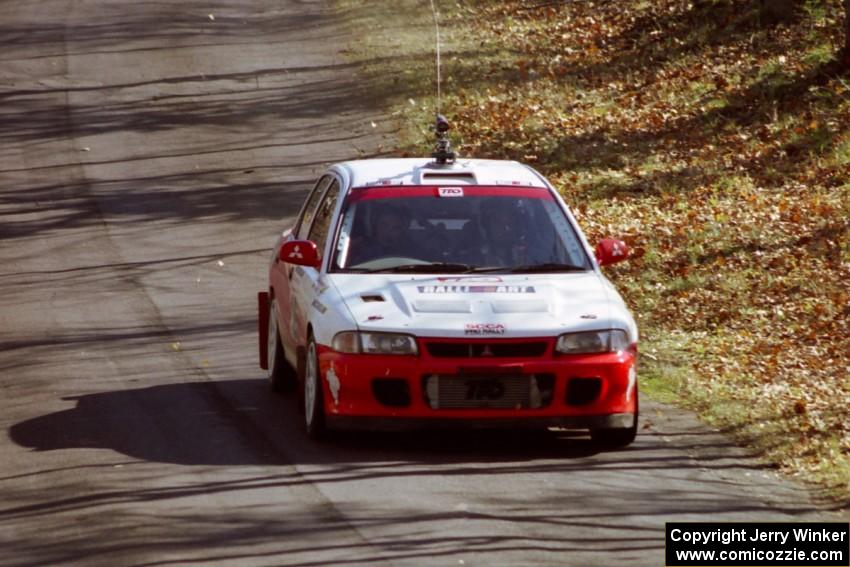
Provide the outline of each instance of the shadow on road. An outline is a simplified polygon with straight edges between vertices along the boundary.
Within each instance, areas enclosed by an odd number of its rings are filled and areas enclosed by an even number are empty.
[[[634,445],[617,451],[602,452],[584,432],[556,430],[423,430],[400,432],[335,431],[329,440],[319,443],[308,441],[303,432],[295,394],[272,395],[264,379],[248,379],[178,383],[62,398],[75,403],[75,407],[17,423],[9,429],[9,437],[18,445],[40,451],[97,448],[110,450],[143,461],[191,465],[249,465],[258,464],[332,465],[321,474],[325,482],[342,472],[341,480],[351,480],[362,464],[370,477],[425,474],[434,470],[400,469],[404,465],[454,465],[448,469],[440,469],[440,475],[457,475],[471,472],[463,466],[493,465],[486,469],[488,475],[557,471],[618,470],[682,472],[733,469],[756,471],[764,468],[755,457],[730,456],[730,445],[717,435],[703,430],[664,431],[664,438],[676,438],[676,451],[667,450],[659,434],[645,427]],[[221,435],[241,435],[240,444],[250,451],[222,452]],[[689,451],[701,451],[698,462]]]
[[[549,458],[582,458],[595,454],[598,450],[578,432],[528,431],[473,431],[455,430],[396,432],[369,432],[337,431],[329,441],[319,444],[310,443],[302,434],[294,395],[272,396],[263,380],[235,380],[222,382],[188,382],[62,398],[75,403],[75,407],[14,424],[9,430],[10,438],[19,445],[39,451],[85,448],[104,448],[141,460],[188,465],[240,465],[257,464],[257,454],[281,463],[306,462],[328,464],[346,457],[359,462],[383,460],[390,456],[413,463],[512,462]],[[221,452],[219,439],[210,428],[210,420],[219,420],[224,427],[235,427],[252,445],[282,442],[286,458],[274,458],[268,446],[251,453],[235,455]],[[152,443],[152,436],[139,436],[145,430],[144,421],[158,421],[158,428],[166,427],[173,437]],[[220,392],[241,390],[250,401],[248,406],[233,408]],[[198,400],[204,401],[198,412],[186,411],[187,406],[198,406]]]
[[[131,506],[172,506],[186,498],[238,496],[322,487],[322,491],[401,490],[416,492],[418,483],[437,476],[444,491],[460,490],[459,485],[492,486],[492,495],[478,491],[472,509],[460,503],[453,509],[364,506],[355,499],[347,504],[344,518],[320,507],[307,513],[301,510],[281,516],[273,503],[229,510],[227,516],[216,518],[174,512],[167,521],[187,528],[170,544],[175,549],[203,549],[204,561],[256,558],[281,554],[250,549],[254,543],[280,541],[293,564],[314,565],[312,544],[302,544],[304,538],[321,538],[331,543],[321,549],[346,554],[334,564],[371,564],[376,544],[384,556],[397,560],[486,552],[584,553],[591,564],[593,557],[631,557],[637,553],[664,548],[659,526],[668,517],[686,517],[695,521],[761,514],[792,519],[817,511],[806,499],[786,498],[782,505],[771,505],[746,497],[750,489],[736,469],[758,473],[756,461],[729,456],[729,447],[702,432],[680,431],[675,452],[655,433],[645,430],[634,445],[622,451],[600,452],[584,435],[564,432],[444,431],[397,433],[340,433],[321,445],[308,441],[302,433],[294,395],[274,396],[263,379],[168,384],[64,398],[75,407],[19,422],[7,431],[13,442],[36,451],[68,451],[78,449],[108,449],[132,459],[109,459],[130,470],[125,474],[143,475],[148,462],[230,469],[233,475],[211,479],[116,488],[81,494],[58,492],[37,502],[0,505],[0,522],[108,508],[119,511]],[[361,530],[390,530],[397,534],[394,538],[366,543],[333,543],[334,538],[352,527]],[[104,554],[110,547],[88,542],[70,542],[65,548]],[[117,544],[125,551],[140,543],[122,536]],[[477,526],[477,530],[445,530],[455,523]],[[563,474],[576,480],[569,489],[560,485]],[[700,450],[700,459],[693,459],[688,447]],[[365,546],[368,558],[358,557],[359,545]],[[229,545],[250,547],[235,552]],[[587,528],[600,535],[588,538]],[[29,473],[50,475],[50,470]]]

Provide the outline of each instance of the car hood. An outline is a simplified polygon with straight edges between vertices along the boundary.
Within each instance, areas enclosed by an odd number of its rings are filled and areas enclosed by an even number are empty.
[[[632,342],[638,338],[634,321],[614,288],[597,272],[588,271],[583,273],[553,274],[445,276],[381,274],[332,274],[329,278],[338,291],[360,330],[407,333],[427,337],[480,337],[552,336],[571,331],[617,328],[628,330]]]

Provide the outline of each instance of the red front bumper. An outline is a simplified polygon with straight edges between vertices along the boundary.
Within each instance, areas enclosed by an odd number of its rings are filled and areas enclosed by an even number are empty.
[[[418,356],[341,354],[326,347],[319,348],[319,364],[322,380],[326,415],[331,423],[355,426],[360,423],[370,428],[383,421],[406,421],[426,424],[479,424],[483,426],[525,422],[543,425],[559,425],[579,428],[626,427],[637,408],[637,391],[635,375],[636,347],[625,352],[587,355],[561,355],[554,352],[555,339],[420,339]],[[488,407],[441,407],[430,398],[427,385],[433,376],[447,377],[451,380],[470,379],[468,394],[462,388],[460,396],[475,398],[481,393],[477,383],[485,376],[508,375],[521,378],[533,375],[546,387],[543,403],[506,408]],[[393,383],[393,389],[406,388],[408,397],[396,396],[388,403],[376,390],[376,384]],[[520,356],[509,347],[531,342],[546,344],[530,356]],[[579,388],[592,383],[592,390],[577,394]],[[431,349],[434,342],[456,348]],[[453,356],[461,353],[468,346],[468,356]]]

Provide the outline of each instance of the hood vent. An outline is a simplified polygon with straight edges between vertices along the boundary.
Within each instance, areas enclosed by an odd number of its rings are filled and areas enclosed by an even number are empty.
[[[384,302],[385,298],[379,294],[364,294],[360,296],[362,300],[367,303],[372,302]]]
[[[413,302],[413,308],[416,312],[423,313],[472,313],[472,307],[470,303],[466,301],[433,301],[421,300]]]
[[[421,183],[426,185],[429,181],[442,184],[444,183],[459,184],[476,184],[476,179],[474,174],[470,172],[465,172],[461,171],[453,172],[447,171],[449,172],[423,172],[421,178]]]

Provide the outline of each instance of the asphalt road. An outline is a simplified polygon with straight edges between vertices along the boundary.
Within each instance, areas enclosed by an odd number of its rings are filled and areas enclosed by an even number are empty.
[[[304,565],[613,564],[662,565],[664,521],[848,519],[846,514],[814,505],[803,487],[780,478],[684,413],[644,400],[645,427],[630,450],[599,454],[585,437],[550,434],[346,434],[327,444],[310,444],[301,432],[293,398],[271,396],[256,362],[255,293],[263,288],[268,246],[294,215],[306,190],[327,162],[377,153],[392,125],[381,114],[381,99],[344,56],[352,14],[334,13],[325,2],[298,0],[143,2],[92,0],[0,1],[0,428],[0,565],[166,565],[173,564]]]

